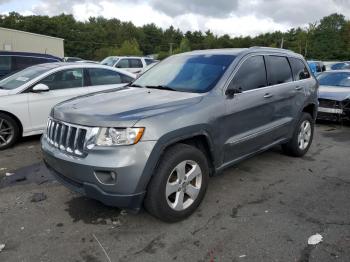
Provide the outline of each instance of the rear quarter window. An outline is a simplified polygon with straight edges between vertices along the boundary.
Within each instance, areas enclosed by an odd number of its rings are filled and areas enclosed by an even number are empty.
[[[268,80],[268,84],[271,85],[276,85],[285,83],[293,81],[292,73],[291,68],[288,61],[286,57],[282,56],[266,56],[265,58],[267,70]]]
[[[307,68],[305,64],[301,59],[293,58],[289,58],[290,64],[291,65],[293,74],[294,80],[301,80],[306,79],[311,77],[310,73]]]

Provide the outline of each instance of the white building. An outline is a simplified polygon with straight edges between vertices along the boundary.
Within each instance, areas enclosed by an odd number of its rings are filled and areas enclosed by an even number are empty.
[[[21,31],[10,29],[0,27],[0,51],[28,52],[40,53],[53,55],[62,58],[64,57],[64,39],[43,35],[37,34]]]

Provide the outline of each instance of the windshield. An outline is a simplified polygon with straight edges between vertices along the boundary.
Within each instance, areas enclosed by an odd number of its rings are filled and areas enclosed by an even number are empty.
[[[212,89],[220,79],[235,58],[233,55],[182,55],[178,56],[174,56],[167,59],[157,65],[138,78],[133,84],[138,86],[165,89],[177,91],[203,93]]]
[[[50,70],[51,68],[44,67],[40,66],[32,66],[34,67],[29,67],[25,69],[13,74],[6,78],[2,80],[0,80],[0,89],[5,89],[10,90],[15,89],[19,87],[33,79],[46,72]]]
[[[101,61],[100,64],[110,66],[112,66],[117,62],[119,58],[111,56],[109,57],[108,57]]]
[[[320,85],[336,86],[345,87],[350,87],[350,72],[338,72],[336,73],[325,73],[321,74],[318,78]]]

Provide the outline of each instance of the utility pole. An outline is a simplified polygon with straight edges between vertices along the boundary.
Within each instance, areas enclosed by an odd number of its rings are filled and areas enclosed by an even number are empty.
[[[281,45],[280,48],[283,49],[284,43],[284,38],[282,37]]]
[[[174,43],[169,43],[169,52],[171,56],[173,53],[173,47]]]

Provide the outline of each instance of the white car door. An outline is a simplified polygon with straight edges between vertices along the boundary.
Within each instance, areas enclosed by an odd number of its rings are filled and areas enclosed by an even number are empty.
[[[88,87],[84,87],[84,76],[83,69],[79,68],[75,68],[73,69],[67,69],[56,72],[42,79],[39,83],[47,85],[49,87],[49,91],[36,93],[32,92],[28,92],[29,116],[30,114],[31,123],[33,131],[37,133],[42,133],[45,128],[48,117],[53,106],[61,102],[77,96],[85,94],[89,92]]]

